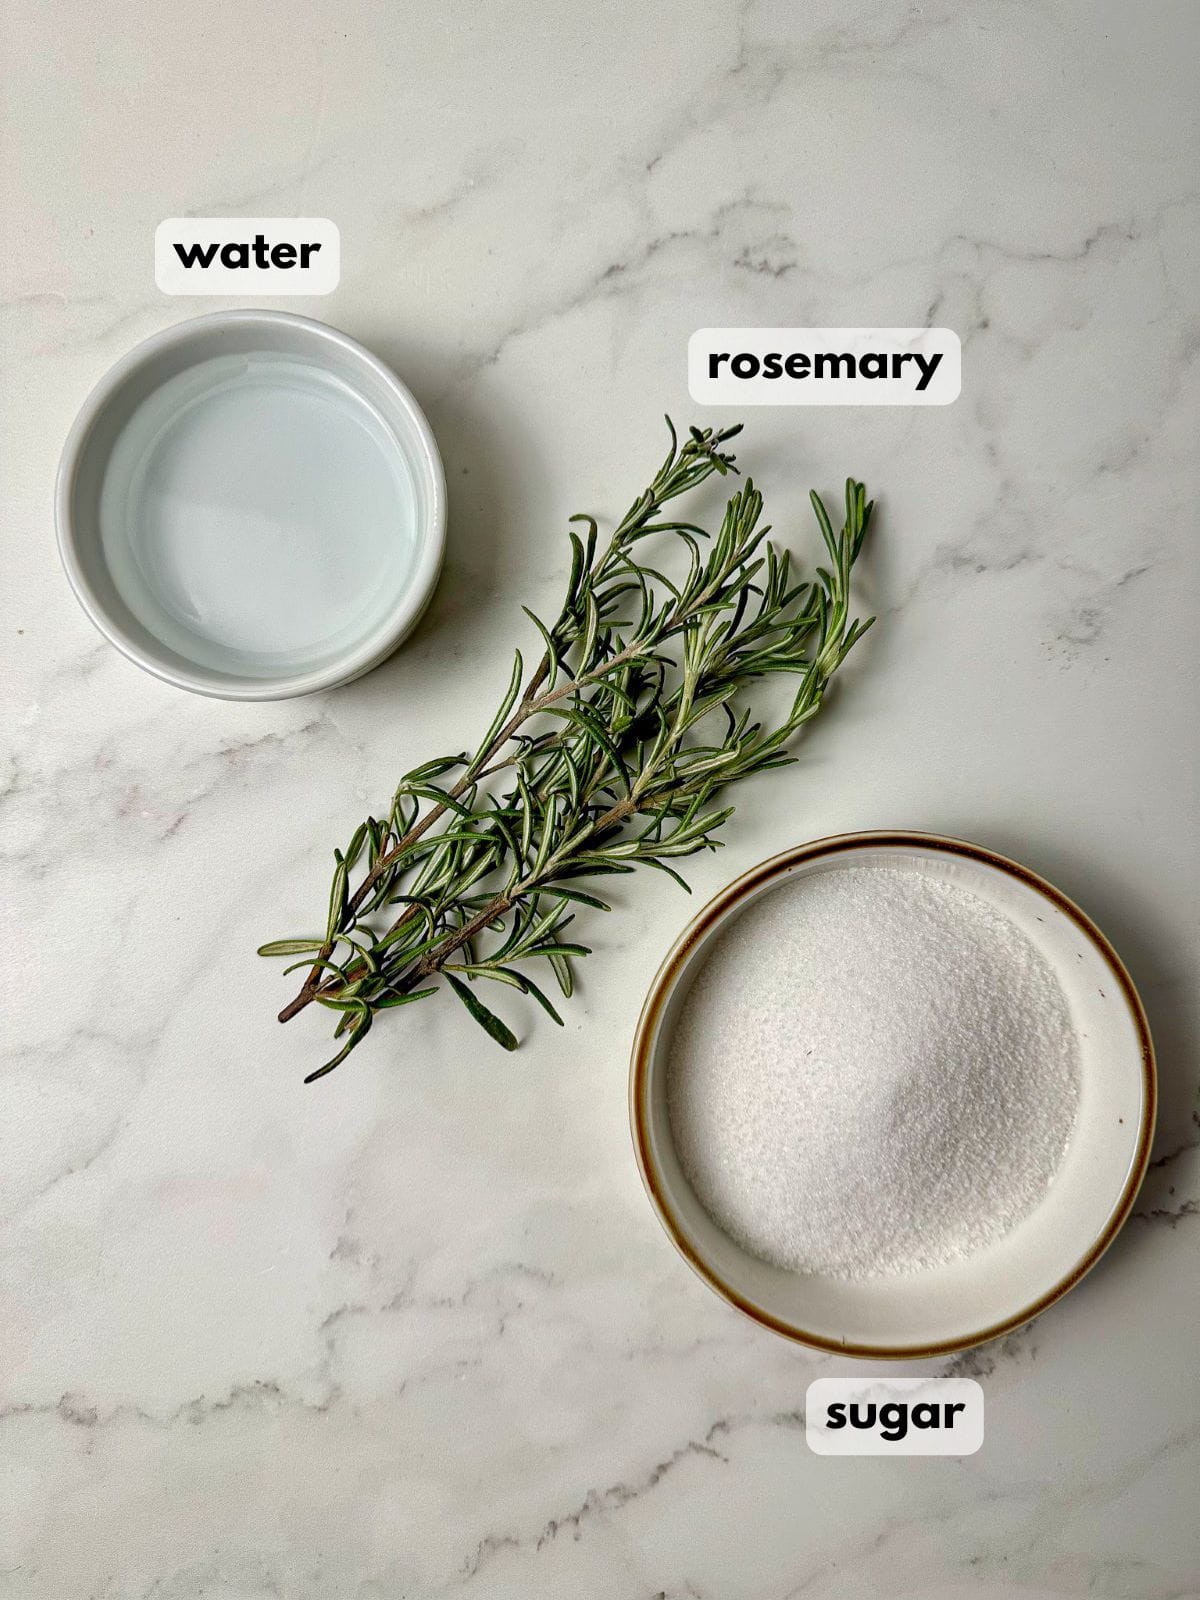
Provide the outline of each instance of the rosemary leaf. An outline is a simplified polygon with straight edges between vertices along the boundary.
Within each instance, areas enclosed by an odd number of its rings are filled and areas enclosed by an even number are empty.
[[[447,971],[445,975],[450,986],[471,1015],[495,1041],[511,1052],[518,1048],[518,1040],[511,1030],[473,994],[466,984]]]

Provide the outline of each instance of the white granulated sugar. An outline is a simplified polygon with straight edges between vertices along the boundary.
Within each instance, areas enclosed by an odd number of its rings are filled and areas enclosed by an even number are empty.
[[[999,1238],[1039,1204],[1063,1156],[1078,1100],[1078,1048],[1061,985],[1040,952],[1005,915],[954,883],[903,868],[860,866],[813,873],[760,896],[719,935],[686,996],[668,1067],[668,1103],[673,1136],[686,1174],[711,1217],[734,1239],[768,1263],[849,1279],[908,1272],[958,1259]]]

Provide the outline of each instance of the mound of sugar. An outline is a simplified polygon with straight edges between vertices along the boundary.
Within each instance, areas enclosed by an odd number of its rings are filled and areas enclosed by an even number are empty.
[[[1029,1213],[1045,1194],[1069,1140],[1078,1098],[1078,1047],[1061,987],[1043,956],[1011,921],[977,896],[948,881],[903,868],[862,866],[833,868],[782,884],[747,907],[717,936],[684,1001],[668,1064],[668,1107],[675,1145],[693,1189],[718,1225],[753,1254],[773,1264],[852,1280],[908,1272],[961,1258],[998,1238]]]

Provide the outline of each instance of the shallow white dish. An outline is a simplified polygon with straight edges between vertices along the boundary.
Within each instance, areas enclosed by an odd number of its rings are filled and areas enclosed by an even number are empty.
[[[1153,1050],[1145,1015],[1131,980],[1104,936],[1073,903],[1026,868],[971,843],[912,833],[861,833],[820,840],[785,853],[745,874],[705,908],[679,939],[654,980],[639,1023],[631,1068],[630,1107],[635,1150],[647,1192],[663,1226],[683,1256],[711,1287],[757,1322],[799,1342],[851,1355],[895,1359],[929,1357],[983,1342],[1016,1328],[1074,1286],[1099,1258],[1126,1219],[1146,1168],[1154,1126],[1156,1090]],[[1040,1206],[996,1243],[959,1262],[915,1273],[851,1282],[769,1266],[732,1241],[712,1220],[693,1192],[673,1147],[665,1082],[670,1039],[691,983],[713,939],[751,900],[801,876],[872,864],[941,876],[978,895],[1019,926],[1047,959],[1063,987],[1079,1042],[1081,1079],[1076,1123],[1062,1164]]]
[[[57,481],[56,525],[63,564],[80,603],[102,633],[138,666],[179,687],[223,699],[266,700],[305,694],[348,681],[382,662],[418,620],[436,584],[444,553],[446,508],[444,472],[430,427],[409,391],[391,371],[355,341],[323,324],[277,311],[237,311],[200,317],[165,330],[136,347],[104,377],[85,403],[66,441]]]

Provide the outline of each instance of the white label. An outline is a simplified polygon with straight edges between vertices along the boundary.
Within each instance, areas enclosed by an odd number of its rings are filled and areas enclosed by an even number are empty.
[[[337,287],[340,275],[340,238],[337,226],[326,218],[171,218],[160,223],[155,234],[155,277],[158,288],[168,295],[326,295]]]
[[[806,1440],[813,1452],[823,1455],[919,1455],[966,1456],[979,1450],[984,1439],[984,1393],[977,1381],[966,1378],[895,1378],[818,1379],[807,1387],[805,1418]]]
[[[704,328],[691,335],[688,351],[689,392],[696,403],[727,405],[946,405],[958,398],[961,387],[961,343],[955,331],[945,328]]]

